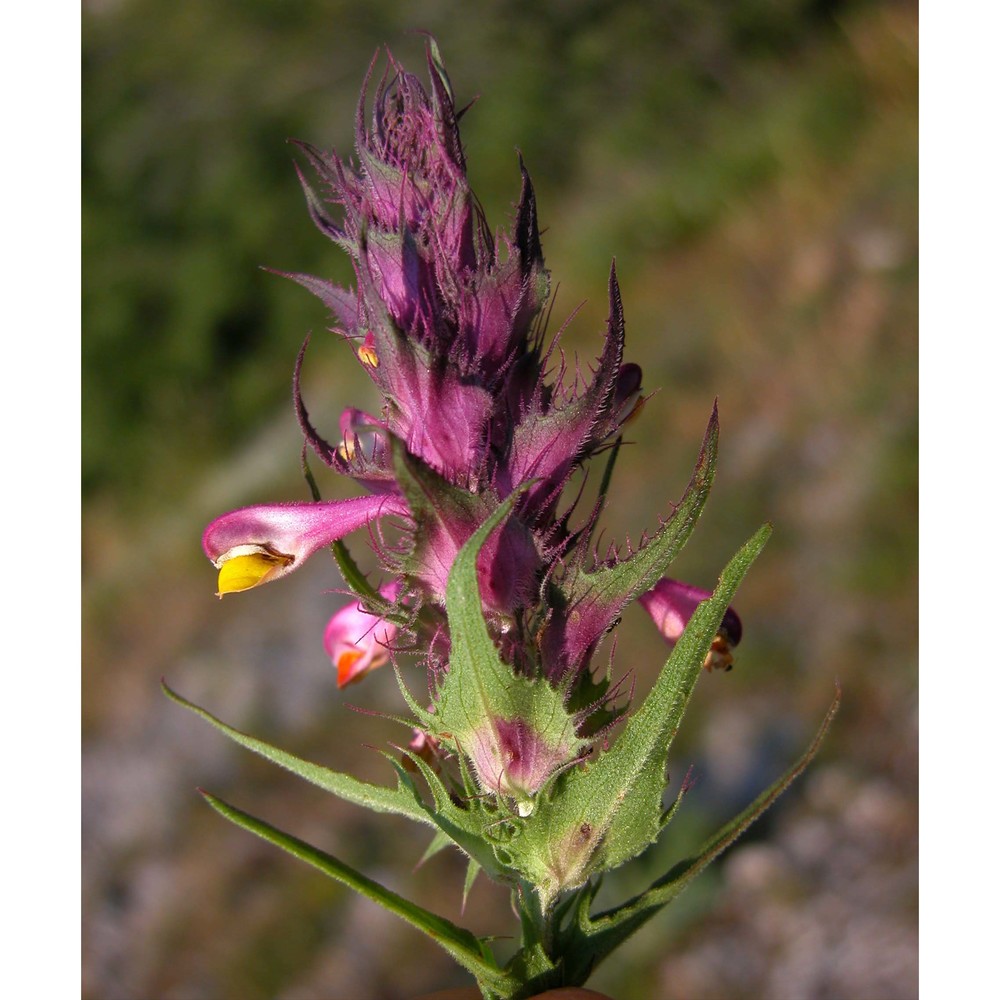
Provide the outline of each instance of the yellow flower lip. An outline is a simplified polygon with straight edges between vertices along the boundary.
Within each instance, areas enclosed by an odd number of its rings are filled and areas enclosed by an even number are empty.
[[[226,552],[214,562],[219,571],[216,595],[221,598],[226,594],[246,591],[267,582],[279,571],[294,561],[293,556],[276,552],[268,547],[260,545],[238,545]]]

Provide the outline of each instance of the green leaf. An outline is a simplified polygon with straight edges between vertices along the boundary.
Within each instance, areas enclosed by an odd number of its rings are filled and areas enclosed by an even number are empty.
[[[463,914],[467,903],[467,901],[473,885],[479,873],[482,869],[478,862],[474,859],[470,857],[463,886],[462,905]]]
[[[391,606],[370,583],[361,571],[347,547],[342,540],[336,540],[330,546],[338,567],[345,582],[355,595],[363,599],[367,606],[375,610]]]
[[[695,855],[676,865],[664,876],[652,884],[646,891],[623,904],[590,919],[587,906],[580,909],[576,926],[568,927],[561,944],[571,976],[587,976],[592,968],[674,898],[721,853],[735,841],[755,820],[759,818],[805,769],[815,757],[839,708],[841,695],[838,687],[835,698],[814,738],[805,752],[782,776],[704,844]],[[583,978],[569,978],[568,982],[584,982]]]
[[[664,573],[689,538],[707,500],[714,477],[717,457],[719,432],[717,404],[713,410],[694,471],[681,501],[648,542],[631,555],[612,566],[605,566],[589,573],[579,569],[563,587],[567,603],[617,608],[619,612],[631,600],[650,589]]]
[[[400,815],[432,827],[437,831],[432,846],[437,850],[441,836],[472,859],[495,880],[510,882],[516,877],[514,869],[498,860],[494,840],[488,833],[488,827],[496,823],[495,815],[486,812],[479,801],[472,801],[467,808],[461,808],[453,801],[438,776],[418,755],[409,755],[427,783],[434,801],[432,808],[423,802],[412,778],[397,760],[385,754],[397,774],[398,784],[395,789],[363,782],[351,776],[311,763],[233,728],[170,689],[165,682],[160,682],[164,691],[172,700],[200,716],[240,745],[281,766],[337,797],[377,812]],[[429,850],[420,861],[430,856]]]
[[[434,722],[432,714],[422,707],[413,696],[406,685],[399,664],[393,661],[393,668],[398,687],[403,698],[414,717],[422,728],[433,731]]]
[[[596,761],[587,782],[602,786],[605,794],[612,793],[609,802],[599,810],[598,829],[607,830],[601,865],[605,869],[615,867],[637,854],[655,840],[661,828],[662,804],[668,754],[696,682],[701,675],[706,654],[738,586],[771,533],[768,525],[760,529],[727,566],[711,599],[701,604],[692,617],[645,702],[630,719],[622,735],[609,752]],[[592,802],[601,792],[596,790],[590,794]]]
[[[671,804],[662,814],[660,822],[660,831],[666,828],[675,816],[690,787],[688,779],[690,772],[686,776],[674,800]]]
[[[541,901],[531,886],[521,883],[516,887],[511,900],[512,909],[519,915],[521,930],[521,946],[504,967],[523,985],[521,996],[532,997],[546,990],[563,984],[561,969],[562,964],[560,956],[553,952],[551,933],[553,926],[542,909]]]
[[[510,881],[515,873],[497,860],[492,839],[487,834],[487,826],[494,822],[494,816],[485,814],[479,801],[470,802],[467,808],[461,808],[455,804],[441,780],[429,765],[418,754],[408,754],[409,758],[419,770],[430,788],[434,803],[433,809],[427,808],[428,818],[448,840],[474,861],[493,878],[499,881]],[[391,761],[403,780],[405,772],[399,762]]]
[[[455,558],[447,584],[446,605],[451,643],[449,670],[436,705],[436,714],[445,713],[453,717],[446,725],[470,734],[483,720],[491,708],[508,719],[514,710],[509,684],[514,678],[513,670],[500,659],[483,617],[477,566],[478,554],[488,537],[510,513],[516,496],[511,496],[477,529]]]
[[[641,708],[633,714],[611,749],[588,765],[581,765],[566,774],[525,833],[533,845],[532,853],[548,867],[531,874],[551,901],[562,890],[580,885],[595,871],[614,868],[640,852],[657,838],[661,827],[665,769],[669,750],[702,667],[707,652],[736,589],[769,536],[771,528],[766,524],[747,542],[728,564],[712,597],[699,605]]]
[[[431,938],[477,979],[480,986],[502,996],[510,996],[517,984],[489,958],[483,944],[470,932],[400,896],[330,855],[203,791],[202,795],[213,808],[227,819],[307,863],[393,913]]]
[[[353,777],[306,761],[229,726],[202,708],[186,700],[161,680],[161,686],[165,694],[175,702],[200,716],[238,744],[283,767],[337,797],[377,812],[401,815],[418,822],[434,826],[434,821],[417,797],[415,791],[408,791],[402,787],[392,788],[369,784]]]
[[[438,853],[447,847],[452,847],[454,843],[450,837],[439,829],[435,834],[417,863],[416,867],[419,868]]]
[[[526,483],[506,500],[475,532],[457,554],[449,576],[446,593],[446,606],[451,644],[448,673],[441,684],[436,701],[434,718],[437,731],[460,746],[483,745],[498,720],[518,720],[523,722],[549,750],[556,767],[575,758],[585,745],[576,734],[574,717],[566,708],[563,694],[552,687],[545,678],[519,675],[500,659],[483,615],[477,567],[478,554],[490,535],[508,517],[517,498],[531,483]],[[529,797],[518,802],[524,816],[534,807]]]

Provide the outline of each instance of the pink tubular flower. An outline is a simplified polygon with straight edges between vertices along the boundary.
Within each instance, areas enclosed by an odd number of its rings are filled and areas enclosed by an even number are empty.
[[[361,679],[364,675],[388,662],[390,652],[390,646],[397,634],[397,625],[363,610],[359,602],[353,602],[335,613],[328,622],[324,636],[324,647],[337,670],[337,686],[342,688]],[[397,580],[380,588],[380,593],[387,601],[394,601],[402,588]]]
[[[317,550],[376,519],[389,515],[408,516],[409,510],[404,500],[394,495],[378,495],[318,503],[278,503],[241,508],[221,516],[209,524],[204,533],[202,542],[205,553],[219,571],[218,596],[244,591],[292,572]]]
[[[686,583],[668,578],[663,578],[649,591],[637,599],[650,615],[661,634],[672,645],[677,642],[698,605],[712,596],[710,592]],[[704,663],[704,668],[709,672],[715,669],[731,670],[733,665],[732,648],[739,644],[742,634],[742,626],[739,616],[730,606],[724,615],[719,631],[714,640]]]

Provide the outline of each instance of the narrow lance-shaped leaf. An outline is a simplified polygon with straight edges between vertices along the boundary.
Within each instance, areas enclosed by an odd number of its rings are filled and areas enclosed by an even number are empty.
[[[475,859],[471,858],[469,860],[463,887],[462,902],[462,906],[463,914],[467,904],[469,895],[477,876],[482,869],[479,863]]]
[[[235,742],[286,769],[322,789],[342,799],[377,812],[401,815],[421,823],[433,826],[434,821],[413,795],[401,788],[394,789],[367,783],[348,775],[311,763],[244,733],[229,726],[202,708],[185,699],[161,682],[164,693],[175,702],[200,716]]]
[[[447,847],[453,846],[453,842],[451,838],[438,829],[433,836],[431,841],[420,858],[415,867],[420,867]]]
[[[699,606],[644,703],[630,720],[622,737],[611,750],[609,762],[598,760],[594,766],[599,775],[619,781],[625,775],[632,780],[609,833],[603,867],[614,867],[643,850],[659,833],[662,815],[662,799],[668,754],[712,641],[737,588],[771,534],[771,525],[765,525],[748,541],[727,566],[711,599]],[[619,782],[617,795],[625,788]]]
[[[482,943],[470,932],[400,896],[330,855],[207,793],[201,792],[207,802],[218,812],[232,822],[309,864],[398,916],[436,942],[464,968],[472,974],[485,992],[501,997],[511,996],[517,984],[487,957]]]
[[[545,633],[544,648],[550,676],[558,677],[570,665],[585,662],[603,634],[621,614],[627,604],[652,587],[683,547],[695,526],[707,499],[714,478],[719,433],[717,405],[713,410],[694,471],[682,499],[656,533],[638,550],[619,562],[590,571],[575,569],[559,590],[553,589],[552,597],[558,612]]]
[[[240,745],[289,770],[320,788],[345,800],[377,812],[395,814],[435,827],[437,831],[432,846],[436,848],[445,842],[457,846],[494,878],[504,875],[497,865],[491,845],[484,839],[480,830],[483,821],[476,810],[462,810],[453,804],[433,773],[418,757],[412,758],[422,769],[435,794],[436,806],[432,810],[422,803],[410,778],[395,760],[390,760],[399,777],[400,785],[395,789],[369,784],[347,775],[313,764],[230,727],[203,709],[186,700],[163,683],[163,690],[172,700],[197,714]],[[432,854],[429,848],[422,861]]]
[[[498,862],[491,842],[485,833],[485,826],[493,821],[493,817],[486,817],[476,803],[470,803],[465,809],[457,806],[439,778],[425,761],[415,754],[408,754],[410,761],[421,773],[431,791],[435,805],[427,810],[431,821],[438,829],[440,835],[444,837],[491,877],[497,880],[509,880],[513,873]],[[400,774],[401,781],[408,780],[402,767],[396,760],[390,760],[392,764]],[[431,850],[438,842],[437,837],[422,858],[421,863],[429,857]]]

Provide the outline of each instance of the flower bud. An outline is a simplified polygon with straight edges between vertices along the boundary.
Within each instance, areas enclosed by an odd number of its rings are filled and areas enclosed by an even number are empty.
[[[361,679],[364,675],[387,662],[390,655],[390,646],[396,636],[398,630],[395,624],[369,612],[364,611],[358,602],[353,602],[334,614],[326,626],[323,646],[337,670],[337,686],[342,688]],[[380,594],[389,601],[395,600],[400,590],[400,582],[394,581],[380,588]]]
[[[650,615],[662,635],[671,645],[677,642],[698,605],[712,596],[710,592],[686,583],[668,578],[662,578],[652,589],[638,599],[640,603]],[[726,611],[718,632],[705,659],[704,667],[708,672],[714,669],[731,670],[733,665],[732,649],[740,642],[742,635],[742,624],[736,612],[730,606]]]
[[[569,740],[551,747],[543,737],[527,720],[494,718],[474,732],[470,745],[462,748],[472,762],[481,786],[486,790],[513,797],[517,803],[520,815],[527,816],[532,810],[534,796],[551,775],[571,760],[578,744],[577,740]]]

